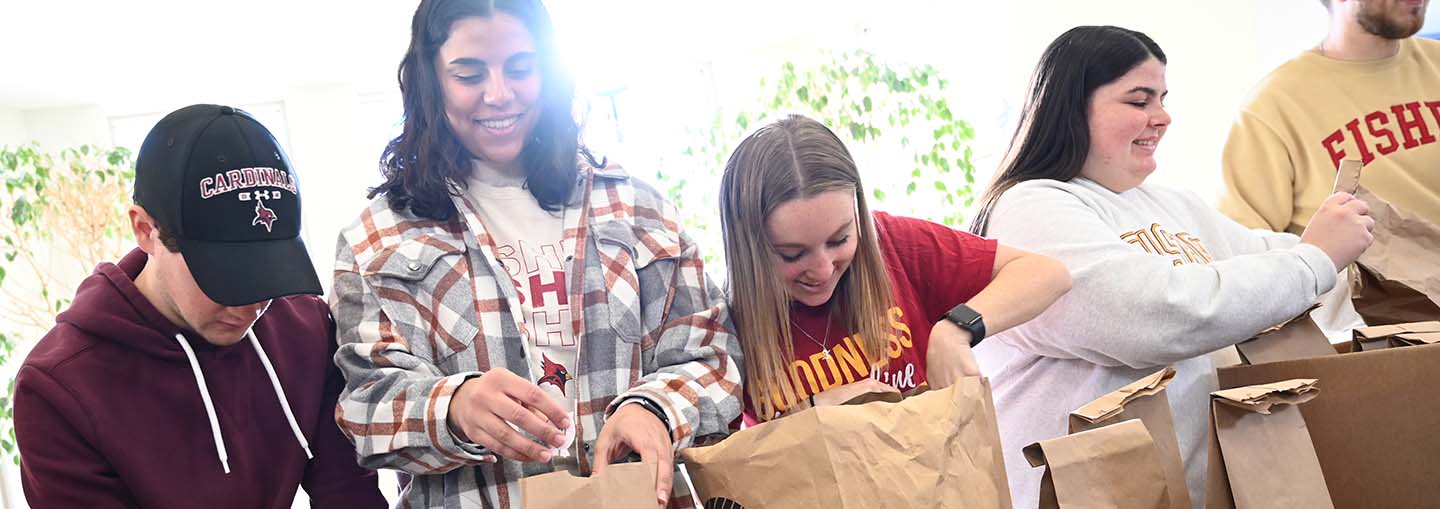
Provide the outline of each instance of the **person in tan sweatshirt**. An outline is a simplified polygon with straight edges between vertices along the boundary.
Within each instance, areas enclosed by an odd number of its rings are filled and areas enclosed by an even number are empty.
[[[1428,0],[1323,0],[1331,15],[1330,33],[1315,47],[1284,63],[1261,81],[1234,123],[1223,156],[1224,192],[1219,204],[1222,212],[1248,227],[1299,233],[1331,191],[1339,163],[1348,158],[1363,162],[1362,184],[1390,203],[1440,223],[1440,87],[1440,41],[1411,37],[1422,28]]]

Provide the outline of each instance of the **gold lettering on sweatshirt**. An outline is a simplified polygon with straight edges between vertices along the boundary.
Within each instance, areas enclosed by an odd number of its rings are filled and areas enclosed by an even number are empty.
[[[1149,227],[1121,233],[1120,238],[1126,242],[1139,247],[1146,252],[1169,258],[1175,266],[1186,264],[1208,264],[1213,262],[1213,258],[1199,238],[1186,232],[1171,233],[1158,223],[1152,223]]]

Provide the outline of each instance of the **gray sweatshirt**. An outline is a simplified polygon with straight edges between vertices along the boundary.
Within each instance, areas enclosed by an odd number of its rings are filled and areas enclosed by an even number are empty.
[[[1178,371],[1168,390],[1191,498],[1197,507],[1203,507],[1208,435],[1208,393],[1216,389],[1213,368],[1206,354],[1250,338],[1262,330],[1303,312],[1336,283],[1336,267],[1323,251],[1291,234],[1250,230],[1215,211],[1192,193],[1148,185],[1117,194],[1088,179],[1078,178],[1069,182],[1044,180],[1021,183],[1004,194],[992,213],[988,235],[1007,245],[1057,258],[1072,271],[1073,289],[1037,318],[994,337],[998,347],[1012,350],[1009,361],[991,377],[1009,478],[1016,508],[1036,508],[1042,469],[1032,469],[1020,453],[1026,444],[1067,434],[1067,414],[1088,402],[1168,365]]]

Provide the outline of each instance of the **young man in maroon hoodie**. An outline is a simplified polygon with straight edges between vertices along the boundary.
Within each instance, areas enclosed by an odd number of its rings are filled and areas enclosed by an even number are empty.
[[[223,106],[195,105],[170,113],[149,133],[139,152],[130,223],[139,246],[115,264],[103,263],[80,286],[73,302],[25,360],[17,379],[14,414],[26,497],[34,507],[290,508],[299,486],[305,489],[315,507],[384,507],[374,472],[358,467],[354,449],[334,423],[334,411],[344,381],[332,361],[334,325],[301,238],[299,193],[288,161],[272,135],[246,112]]]

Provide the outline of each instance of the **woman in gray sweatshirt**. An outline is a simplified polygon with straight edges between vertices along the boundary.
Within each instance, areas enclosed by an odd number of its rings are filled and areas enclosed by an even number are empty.
[[[1208,353],[1242,341],[1305,310],[1336,283],[1337,267],[1347,266],[1370,244],[1373,223],[1363,202],[1345,193],[1329,197],[1302,236],[1249,230],[1215,211],[1192,193],[1144,183],[1157,166],[1153,155],[1171,120],[1164,108],[1166,56],[1154,41],[1142,33],[1111,26],[1081,26],[1062,34],[1045,51],[1035,72],[1029,98],[1004,168],[986,196],[973,231],[1013,246],[1059,259],[1072,271],[1073,289],[1037,318],[994,338],[1015,353],[992,379],[1015,507],[1036,507],[1041,470],[1030,468],[1019,452],[1025,444],[1065,435],[1069,411],[1167,365],[1177,369],[1168,391],[1192,501],[1201,508],[1205,482],[1208,393],[1216,389]]]

